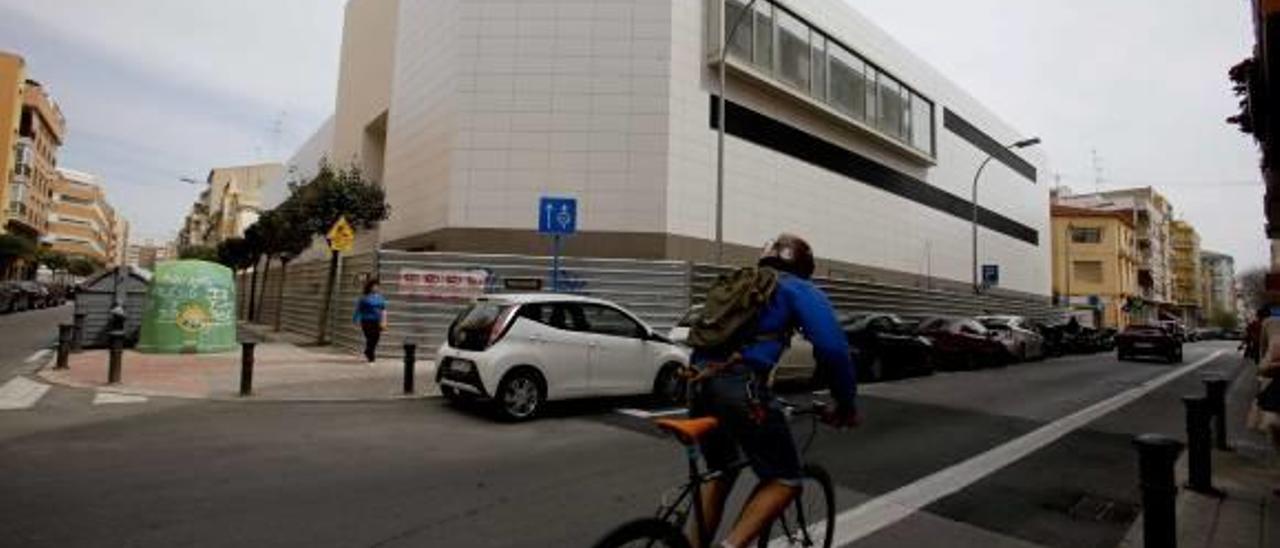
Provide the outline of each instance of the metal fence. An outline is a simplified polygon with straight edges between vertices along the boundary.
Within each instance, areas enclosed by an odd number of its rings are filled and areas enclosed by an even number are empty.
[[[474,295],[549,290],[552,286],[551,258],[535,256],[400,252],[386,250],[345,257],[340,261],[339,288],[326,322],[332,344],[354,350],[363,348],[363,336],[350,319],[364,281],[376,275],[388,302],[389,329],[383,336],[378,353],[385,356],[400,356],[404,341],[417,343],[420,357],[431,358],[443,340],[448,325]],[[560,287],[563,292],[606,299],[622,305],[662,332],[674,325],[690,305],[701,301],[711,283],[729,268],[672,261],[567,258],[562,261]],[[999,295],[978,295],[856,281],[816,278],[816,282],[841,312],[886,312],[913,319],[929,316],[970,316],[982,314],[1014,314],[1040,319],[1062,314],[1046,300]],[[259,280],[262,303],[258,321],[271,326],[278,311],[282,330],[315,338],[318,334],[328,262],[311,261],[280,268],[278,263],[265,278]],[[484,280],[472,293],[447,294],[401,282],[430,274]],[[247,275],[241,275],[240,283],[247,291]]]

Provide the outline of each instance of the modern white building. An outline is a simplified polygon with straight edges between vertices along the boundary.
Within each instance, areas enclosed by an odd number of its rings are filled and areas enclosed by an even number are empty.
[[[1230,255],[1204,250],[1201,255],[1203,280],[1204,302],[1203,310],[1206,316],[1210,317],[1219,311],[1233,314],[1238,313],[1237,309],[1235,285],[1236,280],[1234,260]]]
[[[565,242],[569,254],[608,257],[663,258],[711,261],[716,250],[718,47],[727,25],[742,12],[746,0],[547,0],[524,2],[488,0],[353,0],[348,4],[336,114],[311,142],[328,142],[326,156],[338,164],[355,163],[386,188],[393,216],[380,227],[376,245],[405,250],[547,253],[551,243],[536,233],[539,197],[568,196],[579,200],[579,234]],[[1035,149],[1009,151],[1006,145],[1026,138],[842,1],[758,0],[733,40],[728,65],[723,237],[729,262],[748,262],[769,238],[785,230],[808,237],[821,258],[821,275],[906,284],[967,287],[972,276],[970,187],[980,164],[994,156],[979,182],[979,263],[1000,266],[1000,288],[1044,298],[1050,294],[1049,186],[1042,181],[1046,159]]]

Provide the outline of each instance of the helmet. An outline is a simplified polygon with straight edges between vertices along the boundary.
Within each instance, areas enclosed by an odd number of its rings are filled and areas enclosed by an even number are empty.
[[[815,270],[815,261],[810,245],[800,237],[787,233],[783,233],[766,245],[759,260],[758,265],[769,267],[807,279],[811,278]]]

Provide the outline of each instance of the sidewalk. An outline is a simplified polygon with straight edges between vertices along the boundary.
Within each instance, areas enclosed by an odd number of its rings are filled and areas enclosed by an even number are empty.
[[[272,333],[261,326],[241,325],[241,333],[261,341],[256,347],[252,397],[239,397],[241,358],[239,349],[228,353],[193,355],[152,355],[126,350],[122,363],[122,383],[107,386],[108,350],[91,350],[70,356],[68,370],[43,369],[38,376],[49,382],[70,387],[101,389],[126,394],[196,399],[248,401],[361,401],[418,398],[437,395],[434,379],[434,364],[429,361],[418,361],[416,368],[415,382],[416,394],[407,396],[403,394],[403,361],[396,359],[381,359],[370,365],[363,358],[332,347],[306,347],[304,341],[293,335]]]
[[[1280,466],[1264,434],[1244,429],[1244,413],[1253,396],[1252,382],[1247,367],[1230,391],[1228,414],[1231,420],[1228,426],[1233,452],[1213,451],[1213,486],[1227,494],[1222,498],[1203,495],[1184,489],[1179,493],[1177,505],[1178,547],[1183,548],[1280,548],[1280,498],[1270,492],[1280,484]],[[1140,516],[1120,548],[1143,548],[1142,520]],[[1187,464],[1185,452],[1175,468],[1179,485],[1186,485]]]

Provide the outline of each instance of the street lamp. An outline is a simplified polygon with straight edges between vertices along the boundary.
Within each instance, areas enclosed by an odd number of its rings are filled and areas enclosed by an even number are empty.
[[[978,184],[982,173],[990,161],[994,159],[994,155],[989,154],[978,169],[974,177],[972,189],[972,283],[974,294],[978,296],[981,292],[978,254]],[[1018,141],[1004,147],[1008,150],[1021,149],[1041,144],[1041,139],[1037,137]]]
[[[192,185],[196,185],[196,186],[204,184],[204,182],[193,178],[187,177],[181,177],[178,181]]]
[[[716,247],[716,265],[723,264],[724,247],[723,234],[725,139],[727,121],[726,102],[726,65],[729,46],[745,18],[753,13],[753,7],[758,0],[750,0],[732,24],[723,35],[723,39],[720,45],[718,71],[719,84],[718,115],[717,172],[716,197],[716,225],[715,229]],[[727,0],[721,3],[722,21],[724,9],[727,4]]]

